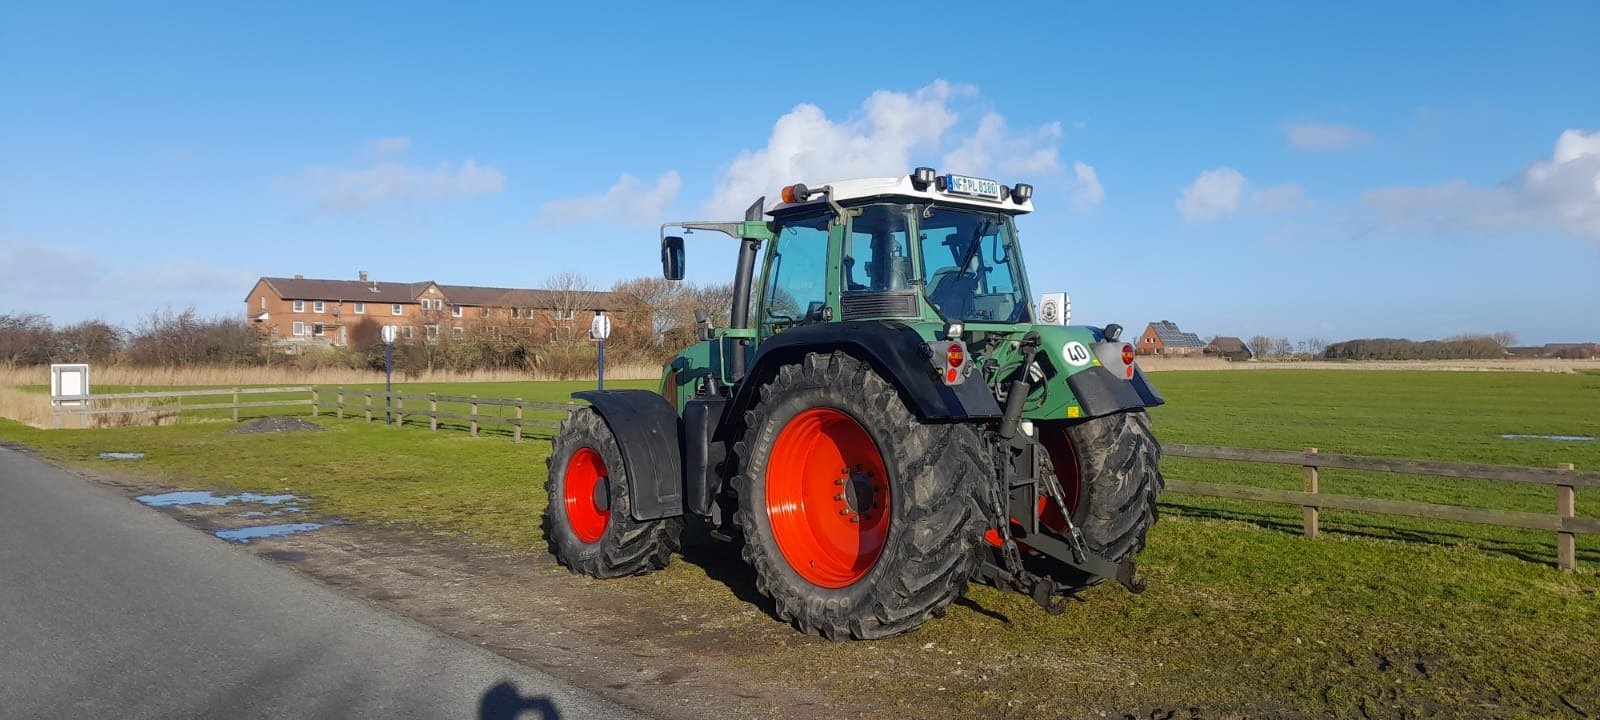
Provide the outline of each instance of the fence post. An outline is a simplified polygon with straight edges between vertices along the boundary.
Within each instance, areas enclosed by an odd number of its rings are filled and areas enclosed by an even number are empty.
[[[368,424],[372,422],[372,392],[368,390],[364,392],[365,404],[364,412],[365,416],[365,420]]]
[[[1576,572],[1575,533],[1558,531],[1557,536],[1557,564],[1562,571]],[[1561,519],[1575,516],[1575,494],[1573,485],[1557,485],[1557,514]],[[1576,469],[1573,463],[1562,463],[1557,466],[1557,470],[1570,471]]]
[[[437,413],[437,405],[436,394],[430,392],[429,397],[430,423],[430,431],[437,431],[438,426]]]
[[[403,395],[397,393],[393,396],[395,423],[395,427],[403,427],[404,421]]]
[[[342,420],[344,416],[344,398],[345,394],[342,386],[337,386],[337,405],[336,412],[337,418]]]
[[[232,399],[232,419],[235,423],[239,421],[239,409],[240,395],[239,388],[235,387],[233,390]]]
[[[1306,538],[1313,539],[1319,535],[1319,508],[1315,506],[1303,506],[1303,530]],[[1308,464],[1303,467],[1305,492],[1314,494],[1319,493],[1319,470],[1317,465]],[[1316,462],[1314,457],[1318,452],[1316,447],[1307,447],[1304,451],[1308,457],[1308,462]]]
[[[311,389],[311,404],[313,417],[317,417],[319,414],[319,396],[317,388],[314,385]]]
[[[472,437],[477,437],[479,428],[478,417],[478,408],[477,397],[475,394],[470,396],[473,400],[470,404],[470,433]]]
[[[517,398],[515,406],[515,415],[516,423],[514,427],[513,442],[517,443],[521,442],[522,438],[523,402],[522,398]]]

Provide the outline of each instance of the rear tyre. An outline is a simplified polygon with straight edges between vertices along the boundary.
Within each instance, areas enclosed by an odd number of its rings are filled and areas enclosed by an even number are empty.
[[[745,463],[735,482],[739,505],[735,518],[746,538],[742,555],[756,569],[758,590],[773,599],[777,614],[802,631],[831,638],[877,639],[906,632],[943,613],[948,604],[964,593],[975,566],[984,523],[978,484],[992,476],[976,428],[961,424],[923,425],[907,409],[894,387],[861,362],[843,353],[812,354],[802,364],[783,366],[773,380],[760,389],[758,402],[745,416],[747,434],[736,450]]]
[[[1040,423],[1041,440],[1068,502],[1074,524],[1079,528],[1090,551],[1118,563],[1128,559],[1143,550],[1148,532],[1158,520],[1157,499],[1165,484],[1159,470],[1161,447],[1151,432],[1149,415],[1140,409],[1081,421]],[[1082,588],[1105,579],[1070,568],[1053,573],[1058,581],[1070,588]],[[1059,526],[1059,510],[1049,506],[1042,519],[1048,525]]]
[[[549,502],[545,514],[545,528],[553,556],[573,572],[599,578],[612,578],[646,573],[664,568],[680,546],[681,518],[640,521],[632,518],[628,476],[616,439],[600,415],[587,407],[569,414],[552,445],[546,489]]]

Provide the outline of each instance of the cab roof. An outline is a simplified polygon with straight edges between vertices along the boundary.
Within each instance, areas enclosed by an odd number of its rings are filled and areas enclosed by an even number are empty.
[[[846,180],[830,183],[832,200],[843,205],[858,204],[866,200],[887,199],[907,199],[915,201],[927,201],[1017,215],[1033,212],[1032,198],[1017,204],[1010,196],[999,199],[959,194],[937,189],[938,184],[931,184],[921,190],[916,189],[909,174],[896,177],[870,178]],[[775,216],[789,214],[805,209],[828,206],[824,194],[818,193],[805,202],[781,203],[768,209],[768,214]],[[811,186],[815,191],[823,186]]]

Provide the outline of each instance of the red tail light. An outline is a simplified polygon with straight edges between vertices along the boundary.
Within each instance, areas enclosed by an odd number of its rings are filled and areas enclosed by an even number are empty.
[[[1123,363],[1126,365],[1130,365],[1134,362],[1135,354],[1134,347],[1130,344],[1124,344],[1121,355]]]
[[[947,352],[947,363],[949,368],[960,368],[964,362],[965,358],[965,350],[961,343],[952,343]]]

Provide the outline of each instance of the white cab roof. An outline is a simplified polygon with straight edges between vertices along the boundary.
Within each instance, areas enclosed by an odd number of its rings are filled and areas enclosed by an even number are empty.
[[[1007,197],[1001,200],[938,191],[933,184],[922,190],[916,190],[908,174],[896,177],[853,179],[830,183],[834,201],[843,204],[856,200],[881,197],[897,197],[935,201],[942,203],[983,209],[1011,214],[1025,214],[1033,211],[1031,199],[1020,204]],[[826,205],[826,201],[821,194],[816,194],[809,201],[801,203],[781,203],[769,209],[769,214],[778,214],[797,208]],[[807,185],[813,190],[820,189],[823,185]]]

